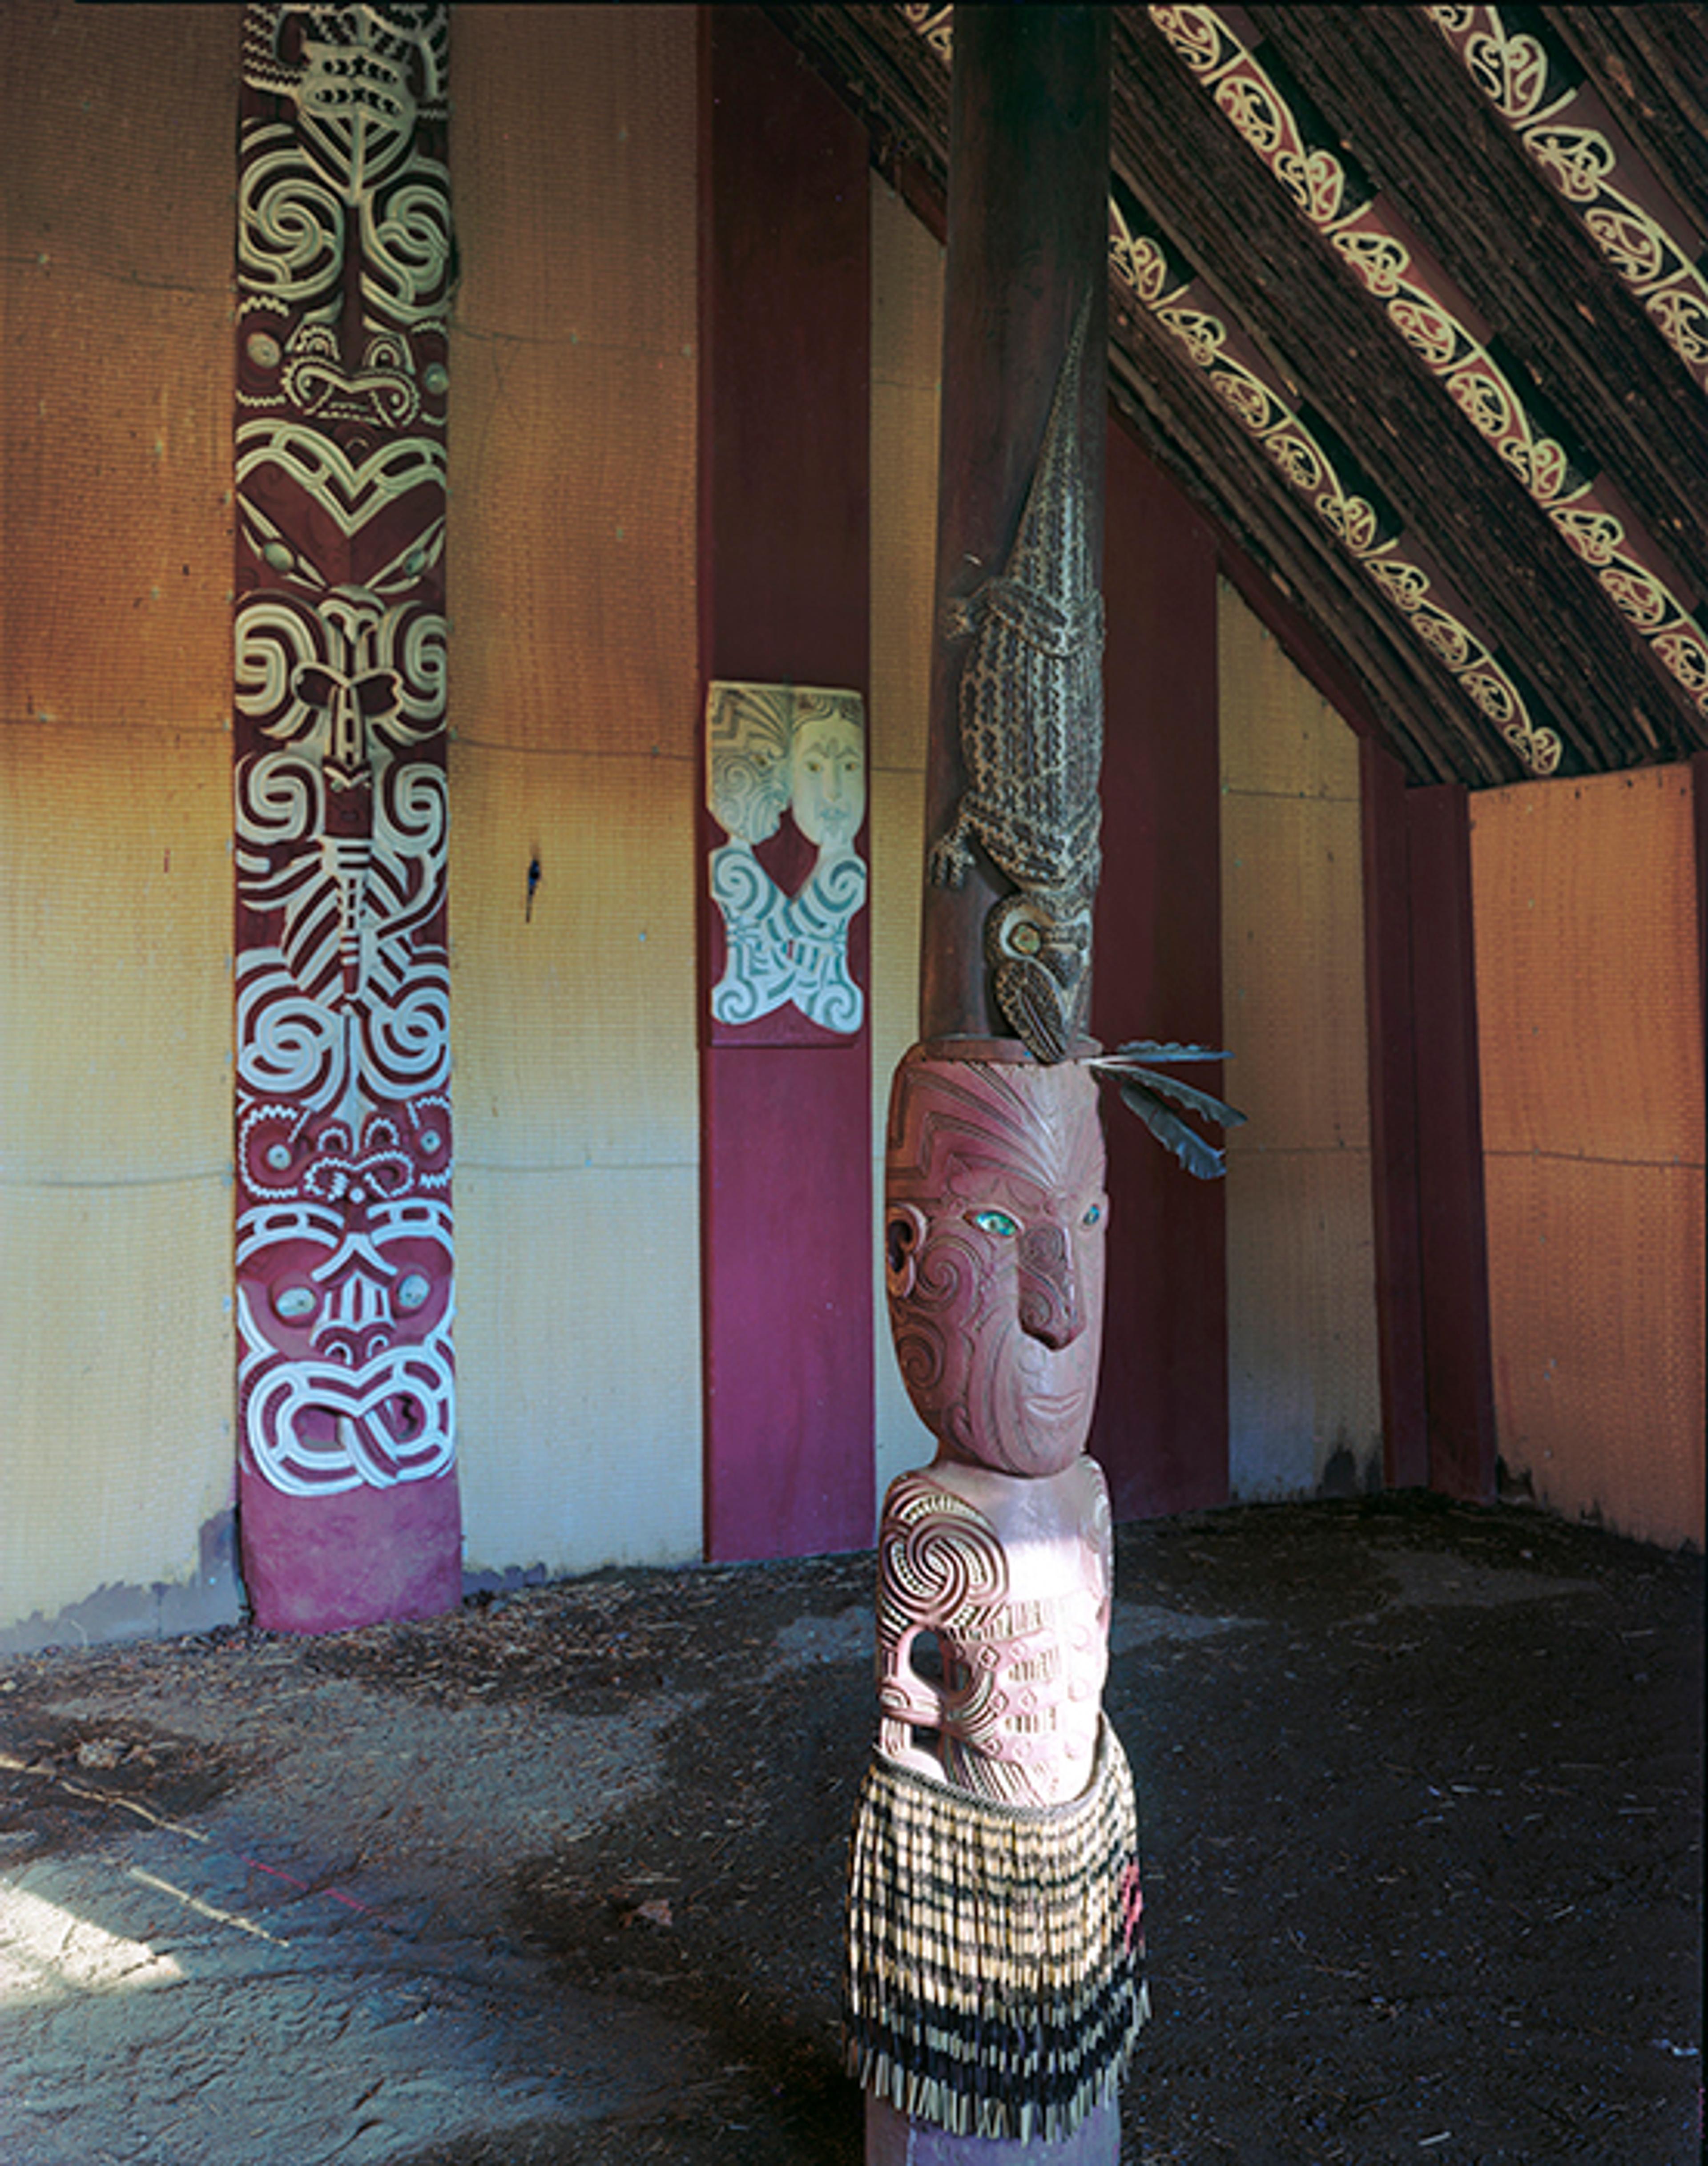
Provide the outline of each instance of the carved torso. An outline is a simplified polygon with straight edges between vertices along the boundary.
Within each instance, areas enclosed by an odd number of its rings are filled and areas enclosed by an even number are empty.
[[[1094,1461],[1082,1456],[1060,1474],[1038,1480],[940,1460],[932,1469],[901,1477],[887,1493],[880,1540],[878,1653],[881,1751],[886,1757],[981,1797],[1027,1804],[1059,1803],[1079,1796],[1091,1776],[1108,1656],[1110,1517],[1104,1479]],[[922,1676],[914,1666],[915,1644],[924,1632],[936,1635],[944,1669],[940,1683]]]

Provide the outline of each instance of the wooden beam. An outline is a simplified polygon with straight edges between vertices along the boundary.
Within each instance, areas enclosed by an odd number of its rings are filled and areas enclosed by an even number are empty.
[[[1123,10],[1117,33],[1117,149],[1150,201],[1163,202],[1189,259],[1214,267],[1216,283],[1243,321],[1266,336],[1301,394],[1348,443],[1413,536],[1453,573],[1496,645],[1536,690],[1579,763],[1599,770],[1690,748],[1684,696],[1658,669],[1619,612],[1490,446],[1465,423],[1442,390],[1230,127],[1143,13]]]
[[[1418,10],[1302,5],[1254,8],[1253,16],[1305,90],[1348,136],[1361,165],[1399,201],[1406,218],[1528,363],[1543,391],[1573,420],[1682,573],[1708,594],[1708,530],[1703,520],[1699,477],[1708,469],[1708,406],[1639,305],[1623,288],[1497,116],[1468,89],[1463,66]]]

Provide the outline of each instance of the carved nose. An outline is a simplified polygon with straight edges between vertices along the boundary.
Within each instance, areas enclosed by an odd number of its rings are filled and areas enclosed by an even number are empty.
[[[1046,1224],[1025,1230],[1019,1243],[1019,1315],[1023,1330],[1052,1349],[1065,1348],[1078,1337],[1085,1326],[1069,1239],[1063,1228]]]

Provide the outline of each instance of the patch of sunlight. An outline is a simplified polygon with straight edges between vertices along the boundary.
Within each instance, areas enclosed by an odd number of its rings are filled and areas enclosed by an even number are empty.
[[[124,1992],[179,1981],[183,1975],[176,1960],[142,1943],[114,1935],[60,1906],[0,1878],[0,2005],[71,1989],[88,1993]]]

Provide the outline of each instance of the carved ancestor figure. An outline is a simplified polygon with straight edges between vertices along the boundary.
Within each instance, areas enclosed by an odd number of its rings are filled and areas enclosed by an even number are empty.
[[[1113,2097],[1145,2015],[1137,1832],[1131,1781],[1119,1742],[1101,1712],[1111,1596],[1109,1508],[1102,1471],[1085,1454],[1101,1352],[1107,1202],[1097,1083],[1084,1065],[1037,1065],[1018,1044],[986,1043],[983,1059],[939,1059],[917,1047],[896,1072],[887,1139],[886,1285],[897,1355],[912,1402],[939,1442],[934,1461],[891,1486],[880,1531],[878,1747],[862,1788],[851,1847],[845,2018],[853,2073],[883,2106],[965,2135],[1028,2142],[1065,2138]],[[934,1638],[941,1674],[921,1673],[921,1643]]]

